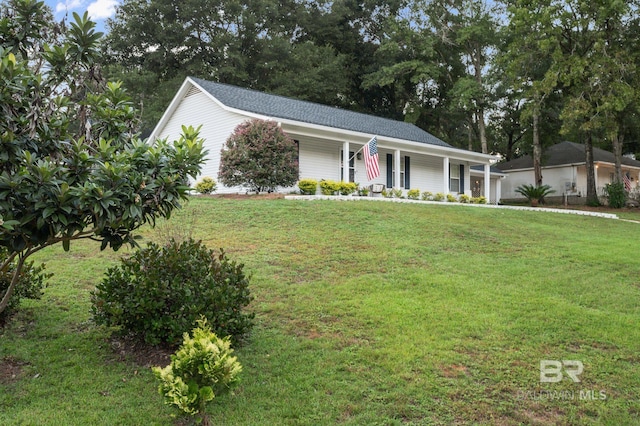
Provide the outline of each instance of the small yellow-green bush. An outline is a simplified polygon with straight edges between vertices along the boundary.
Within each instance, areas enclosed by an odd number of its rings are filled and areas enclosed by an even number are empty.
[[[447,194],[446,196],[447,202],[457,202],[458,200],[455,196],[451,194]]]
[[[486,197],[482,196],[478,196],[480,197],[475,197],[471,198],[471,203],[478,204],[487,204]]]
[[[459,197],[459,202],[462,203],[468,203],[470,202],[470,198],[469,196],[465,194],[461,194]]]
[[[415,200],[419,199],[420,195],[420,190],[418,189],[412,189],[407,192],[407,198]]]
[[[302,194],[307,195],[315,195],[316,193],[317,188],[318,184],[318,181],[314,179],[302,179],[298,182],[298,186]]]
[[[206,404],[217,396],[228,391],[232,385],[238,381],[238,375],[243,369],[236,357],[232,356],[233,351],[229,337],[219,338],[212,331],[205,319],[201,319],[197,322],[197,326],[192,332],[192,337],[188,333],[184,333],[182,344],[176,353],[171,356],[171,363],[164,368],[156,367],[152,368],[153,373],[160,382],[159,391],[165,398],[165,404],[176,406],[189,415],[199,415],[201,424],[210,424],[206,411]]]
[[[353,193],[357,190],[357,184],[353,182],[346,182],[342,181],[341,183],[340,181],[340,188],[339,190],[341,195],[349,195]]]
[[[204,177],[198,182],[197,182],[194,189],[201,194],[209,194],[216,191],[217,187],[216,181],[210,177]]]
[[[432,193],[429,191],[424,191],[421,196],[422,200],[426,201],[430,201],[434,199],[433,193]]]
[[[321,193],[324,195],[333,195],[341,190],[341,182],[330,180],[321,180],[319,183],[321,189]]]
[[[438,192],[433,197],[433,201],[442,201],[446,198],[445,197],[444,193]]]

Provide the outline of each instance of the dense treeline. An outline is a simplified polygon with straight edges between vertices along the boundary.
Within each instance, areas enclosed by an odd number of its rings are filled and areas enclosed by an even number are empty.
[[[640,152],[638,121],[638,77],[640,26],[637,0],[602,0],[586,2],[575,0],[339,0],[328,2],[317,0],[182,0],[124,0],[113,19],[109,20],[103,63],[109,77],[122,79],[143,107],[144,131],[150,131],[186,75],[190,75],[412,122],[454,145],[479,151],[501,153],[507,158],[541,150],[546,145],[567,139],[625,152]]]

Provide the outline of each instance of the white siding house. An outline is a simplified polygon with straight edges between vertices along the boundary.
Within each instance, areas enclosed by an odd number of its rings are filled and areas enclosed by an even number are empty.
[[[336,108],[212,82],[188,76],[149,138],[151,141],[164,138],[175,139],[180,135],[182,125],[202,126],[200,134],[209,152],[207,161],[202,170],[202,176],[210,176],[217,180],[221,149],[237,125],[247,120],[255,118],[276,121],[287,134],[299,143],[300,178],[341,180],[358,182],[362,186],[378,183],[390,188],[417,189],[424,191],[472,195],[472,174],[482,176],[482,194],[491,202],[498,202],[500,191],[496,186],[502,175],[491,172],[490,167],[497,160],[494,156],[455,148],[414,125]],[[348,168],[341,167],[373,137],[377,135],[379,157],[380,177],[368,182],[363,159],[356,154]],[[218,184],[218,193],[246,192],[246,188],[228,187]]]
[[[543,184],[549,185],[555,191],[554,196],[574,196],[579,197],[586,196],[587,181],[585,149],[585,145],[566,141],[553,145],[546,149],[542,156],[542,176]],[[535,184],[533,165],[533,158],[528,155],[511,161],[497,164],[496,167],[508,176],[503,186],[502,191],[503,198],[508,199],[522,198],[522,196],[514,191],[522,184]],[[595,170],[596,188],[599,196],[603,196],[605,186],[614,181],[615,161],[613,153],[594,147],[593,150]],[[622,157],[622,172],[629,177],[630,185],[630,190],[637,189],[640,177],[640,161]]]

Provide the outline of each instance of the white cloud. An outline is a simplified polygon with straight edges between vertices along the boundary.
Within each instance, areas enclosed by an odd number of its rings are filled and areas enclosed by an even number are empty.
[[[111,17],[115,14],[115,9],[119,2],[118,0],[94,0],[87,8],[87,10],[91,19],[96,20],[105,19]],[[72,0],[73,2],[78,1],[76,0]]]
[[[84,1],[80,0],[67,0],[64,2],[58,2],[56,5],[56,13],[70,11],[81,7]]]

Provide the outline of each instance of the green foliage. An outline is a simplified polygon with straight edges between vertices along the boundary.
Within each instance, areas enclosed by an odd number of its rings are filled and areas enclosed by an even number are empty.
[[[460,194],[459,197],[458,201],[461,203],[470,203],[471,197],[465,194]]]
[[[199,182],[197,182],[194,189],[201,194],[210,194],[216,191],[217,187],[216,181],[212,178],[207,176],[202,178]]]
[[[315,195],[317,190],[318,185],[318,181],[314,179],[302,179],[298,182],[298,186],[300,190],[303,195]]]
[[[156,367],[152,368],[153,373],[160,382],[159,391],[165,398],[165,404],[174,405],[187,414],[192,415],[199,414],[202,421],[207,424],[206,404],[227,390],[238,381],[238,375],[242,370],[242,366],[232,354],[233,350],[229,338],[220,339],[212,332],[205,319],[197,320],[197,327],[193,329],[192,334],[184,333],[183,343],[175,354],[171,356],[171,363],[164,368]]]
[[[332,180],[326,180],[322,179],[319,183],[322,195],[333,195],[340,191],[341,187],[341,182]]]
[[[485,204],[487,203],[486,198],[487,197],[481,196],[477,197],[472,197],[471,199],[471,203],[474,204]]]
[[[437,201],[439,202],[445,200],[445,194],[440,192],[439,192],[434,195],[433,196],[433,201]]]
[[[433,194],[429,191],[423,191],[421,195],[421,199],[424,201],[429,201],[433,200]]]
[[[70,241],[88,237],[100,241],[102,250],[108,246],[116,250],[126,243],[134,244],[132,232],[145,224],[154,224],[158,217],[169,217],[187,195],[187,178],[196,176],[206,155],[196,129],[184,127],[182,138],[171,145],[165,140],[150,145],[135,137],[136,113],[132,103],[119,83],[106,83],[98,78],[99,72],[95,69],[100,35],[86,13],[82,17],[74,13],[69,28],[53,24],[44,2],[15,1],[1,7],[0,34],[0,104],[3,110],[0,120],[0,246],[8,248],[8,260],[19,259],[10,285],[0,296],[0,313],[4,310],[14,293],[24,260],[42,248],[61,242],[65,250],[69,249]]]
[[[457,197],[451,194],[447,194],[446,197],[447,202],[456,202],[458,201]]]
[[[137,251],[131,256],[122,260],[119,266],[109,268],[103,281],[96,286],[96,290],[92,295],[92,313],[95,322],[100,325],[120,327],[120,332],[137,336],[152,344],[160,343],[177,344],[182,336],[202,314],[209,321],[215,333],[223,336],[230,335],[236,341],[249,331],[253,323],[253,314],[243,313],[242,309],[250,303],[249,280],[243,270],[244,265],[228,259],[222,250],[218,253],[208,249],[200,242],[190,239],[182,242],[172,241],[162,247],[154,243],[149,243],[146,248]]]
[[[529,184],[524,184],[517,187],[514,191],[522,195],[529,200],[532,205],[536,205],[543,202],[545,196],[549,195],[556,192],[548,185],[544,185],[536,186]]]
[[[625,207],[628,195],[626,191],[622,182],[615,182],[606,184],[604,189],[606,194],[608,198],[608,205],[613,208],[620,208]]]
[[[339,191],[341,195],[349,195],[357,191],[357,184],[353,182],[346,182],[342,181],[341,183],[340,181],[340,187]]]
[[[398,198],[403,198],[403,190],[399,188],[393,188],[395,189],[390,189],[390,191],[391,197]]]
[[[421,194],[419,189],[410,189],[407,193],[407,198],[415,200],[417,200],[420,198],[420,194]]]
[[[297,145],[281,128],[277,122],[253,119],[237,126],[221,151],[220,166],[218,178],[225,186],[246,186],[252,191],[259,193],[264,191],[269,192],[275,191],[278,186],[287,187],[294,185],[298,180],[299,171]]]
[[[365,187],[359,187],[358,190],[358,194],[361,196],[368,196],[370,192],[369,188]]]
[[[18,281],[13,295],[4,311],[0,312],[0,326],[6,323],[8,319],[18,310],[19,304],[21,299],[40,299],[45,280],[52,275],[44,272],[45,268],[45,264],[34,266],[34,261],[29,261],[24,264],[18,277]],[[4,294],[8,289],[17,266],[15,261],[7,263],[4,269],[0,269],[0,294]],[[6,248],[0,246],[0,265],[7,258],[8,252]]]

